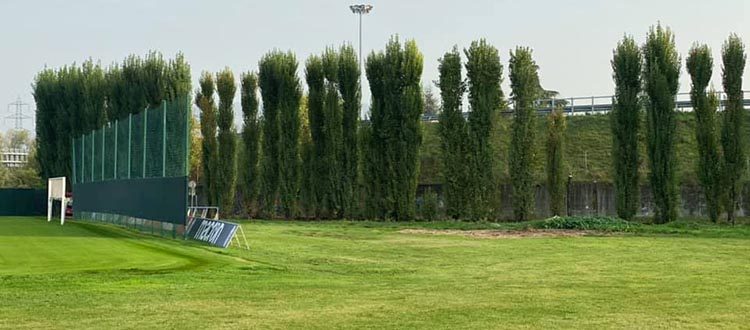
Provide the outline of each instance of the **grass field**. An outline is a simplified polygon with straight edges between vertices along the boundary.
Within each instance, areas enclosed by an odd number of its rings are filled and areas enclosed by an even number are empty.
[[[68,222],[64,227],[33,218],[0,218],[0,328],[370,328],[629,328],[748,328],[750,317],[750,226],[735,228],[680,224],[626,235],[606,236],[523,238],[496,239],[403,232],[405,227],[479,227],[491,225],[419,224],[328,222],[243,222],[253,248],[249,251],[216,249],[188,242],[149,237],[108,226]]]

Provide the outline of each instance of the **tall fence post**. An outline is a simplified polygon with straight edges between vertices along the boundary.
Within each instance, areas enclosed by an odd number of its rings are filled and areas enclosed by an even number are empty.
[[[163,100],[162,123],[162,177],[166,177],[166,152],[167,148],[166,141],[166,117],[167,105],[166,100]]]
[[[105,170],[104,172],[105,166],[105,144],[106,130],[106,126],[102,128],[101,127],[102,137],[101,160],[101,180],[103,181],[105,178]]]
[[[132,138],[132,114],[133,113],[129,114],[128,129],[128,161],[127,178],[130,179],[131,177],[132,163],[131,165],[132,151],[132,142],[131,144]]]
[[[185,111],[185,125],[186,129],[185,134],[185,147],[184,152],[185,156],[184,167],[184,174],[189,177],[190,165],[189,167],[190,161],[190,156],[191,130],[192,130],[191,123],[191,114],[190,99],[189,94],[186,98],[186,105],[184,109]]]
[[[96,152],[95,143],[95,132],[91,132],[91,146],[92,150],[91,155],[91,182],[95,181],[94,178],[96,165],[95,167],[95,150]]]
[[[85,182],[85,156],[84,158],[85,150],[85,135],[80,136],[81,142],[81,171],[80,176],[81,182]]]
[[[142,174],[142,178],[146,178],[146,166],[147,138],[147,129],[148,119],[147,121],[148,115],[148,107],[145,108],[143,115],[143,151],[142,149],[143,154],[142,161],[143,159]]]
[[[117,169],[118,147],[118,134],[119,120],[115,120],[115,133],[114,154],[114,160],[113,179],[117,180]]]
[[[77,173],[76,172],[76,153],[75,142],[75,138],[72,138],[72,179],[71,181],[73,184],[77,183],[76,180]]]

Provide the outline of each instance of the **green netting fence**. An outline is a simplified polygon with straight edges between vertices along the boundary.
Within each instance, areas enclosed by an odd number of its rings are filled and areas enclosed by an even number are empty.
[[[187,176],[189,168],[189,149],[190,101],[186,98],[163,103],[159,106],[146,108],[142,112],[111,122],[99,129],[73,139],[73,184],[126,179],[174,177]]]

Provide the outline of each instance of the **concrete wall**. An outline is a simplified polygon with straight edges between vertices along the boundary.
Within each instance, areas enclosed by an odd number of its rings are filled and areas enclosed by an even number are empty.
[[[579,183],[571,183],[570,190],[569,203],[571,215],[597,215],[616,216],[615,195],[614,188],[611,183]],[[692,185],[682,185],[680,189],[678,215],[684,217],[707,217],[704,197],[700,186]],[[549,212],[549,195],[544,185],[536,185],[535,211],[534,218],[546,218],[552,216]],[[502,219],[512,219],[512,189],[509,184],[505,184],[500,187],[500,208],[497,215]],[[641,189],[638,216],[653,216],[654,210],[651,190],[648,185],[643,185]],[[738,216],[747,215],[750,210],[750,185],[745,185],[740,200],[740,209],[736,211]],[[428,188],[440,194],[441,190],[440,185],[431,185],[419,187],[418,192],[419,196]]]

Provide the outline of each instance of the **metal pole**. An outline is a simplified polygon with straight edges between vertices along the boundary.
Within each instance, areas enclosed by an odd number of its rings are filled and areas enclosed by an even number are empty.
[[[102,136],[102,144],[101,157],[102,161],[101,166],[102,175],[101,176],[101,180],[104,180],[105,158],[105,145],[106,127],[102,127],[104,128],[101,128]]]
[[[72,182],[73,184],[77,183],[76,180],[77,175],[76,158],[75,138],[73,138],[72,141]]]
[[[166,100],[163,101],[162,126],[162,177],[166,177],[166,148],[167,150],[166,141],[166,113],[167,109]]]
[[[148,122],[147,118],[148,114],[148,107],[144,110],[143,115],[143,138],[142,151],[143,155],[142,160],[143,160],[142,173],[142,178],[146,178],[146,165],[147,137],[147,126]]]
[[[80,176],[81,182],[85,182],[85,155],[85,135],[80,136],[81,142],[81,171]]]
[[[91,145],[92,149],[91,158],[91,165],[92,169],[91,170],[91,178],[92,182],[94,181],[95,165],[95,149],[96,151],[95,144],[95,132],[91,132]]]
[[[128,159],[127,178],[130,179],[131,177],[131,168],[132,148],[131,144],[132,136],[132,113],[130,113],[128,119]]]
[[[359,13],[359,70],[362,71],[362,13]],[[362,84],[360,84],[360,89],[362,89]],[[362,92],[361,90],[360,93]]]
[[[114,155],[114,164],[113,175],[113,179],[117,179],[117,168],[118,148],[118,132],[119,120],[115,120],[115,134]]]

